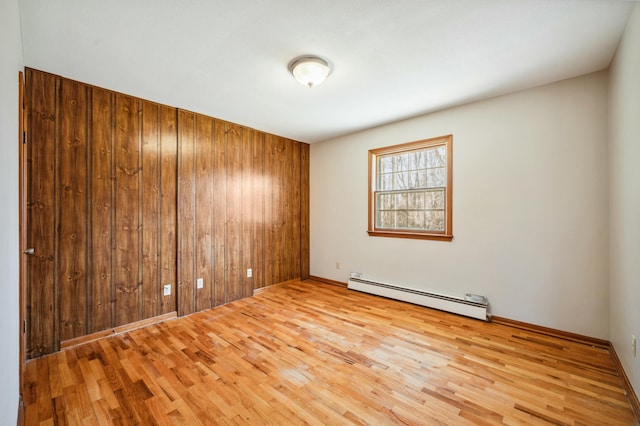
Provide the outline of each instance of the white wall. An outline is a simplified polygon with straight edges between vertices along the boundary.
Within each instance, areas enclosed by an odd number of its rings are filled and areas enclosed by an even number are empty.
[[[0,424],[7,425],[16,425],[19,390],[19,308],[18,285],[19,276],[18,203],[18,71],[22,69],[23,61],[19,14],[18,0],[0,0],[0,181],[0,198],[2,205],[0,212],[0,269],[2,270],[0,306],[0,341],[3,347],[0,352]]]
[[[600,72],[444,111],[311,145],[311,229],[311,274],[345,282],[350,271],[362,272],[365,277],[455,296],[471,292],[488,296],[493,314],[500,316],[605,339],[609,339],[608,252],[608,213],[607,72]],[[367,236],[367,151],[370,149],[453,133],[453,242],[447,242],[371,237]]]
[[[610,280],[611,314],[611,340],[637,395],[640,395],[640,345],[638,354],[634,359],[630,347],[632,333],[640,340],[640,5],[636,5],[627,25],[610,70],[610,109],[609,118],[610,140]]]

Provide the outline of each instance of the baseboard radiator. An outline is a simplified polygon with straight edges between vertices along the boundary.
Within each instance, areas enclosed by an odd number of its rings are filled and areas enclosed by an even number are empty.
[[[348,284],[349,289],[372,294],[388,298],[407,302],[422,306],[428,307],[486,321],[490,321],[490,316],[488,312],[488,302],[485,297],[471,294],[467,294],[464,299],[441,295],[379,282],[376,282],[356,277],[350,277]]]

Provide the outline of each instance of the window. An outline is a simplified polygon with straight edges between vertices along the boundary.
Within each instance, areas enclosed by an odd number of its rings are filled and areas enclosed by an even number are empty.
[[[369,227],[368,232],[370,236],[428,239],[451,241],[453,237],[452,230],[452,135],[440,137],[370,150],[369,155]]]

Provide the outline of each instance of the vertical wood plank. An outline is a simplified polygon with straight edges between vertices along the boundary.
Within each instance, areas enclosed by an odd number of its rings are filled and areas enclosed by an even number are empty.
[[[273,198],[274,202],[273,207],[274,213],[272,226],[274,230],[273,245],[272,249],[274,253],[274,269],[271,284],[282,282],[286,279],[283,273],[285,260],[284,258],[285,246],[285,206],[286,200],[285,187],[286,173],[285,154],[286,156],[284,139],[278,136],[275,140],[273,179]]]
[[[289,184],[287,191],[288,202],[287,203],[288,227],[289,236],[287,245],[288,267],[288,274],[286,280],[295,279],[300,279],[300,244],[301,208],[300,199],[301,195],[300,166],[300,143],[288,139],[287,144],[290,149],[288,157],[291,165],[288,169],[291,174],[288,180]]]
[[[253,260],[252,264],[253,268],[253,289],[264,287],[264,227],[265,219],[264,206],[265,202],[264,197],[265,192],[264,188],[267,178],[264,173],[264,157],[265,153],[264,148],[264,133],[255,131],[252,135],[253,154],[252,165],[253,172],[252,177],[253,213]]]
[[[179,185],[178,200],[178,233],[179,237],[178,258],[178,285],[176,290],[178,295],[178,315],[185,315],[193,312],[195,307],[195,279],[194,275],[195,261],[195,173],[194,169],[195,163],[195,114],[184,111],[179,111],[178,166]]]
[[[87,211],[87,126],[88,122],[87,113],[88,103],[86,86],[70,80],[60,80],[58,96],[58,125],[57,129],[58,149],[58,178],[56,183],[59,201],[57,218],[58,238],[58,269],[57,273],[59,286],[59,340],[65,340],[86,334],[87,296],[87,232],[88,228]]]
[[[300,159],[301,163],[300,171],[301,175],[300,180],[300,194],[301,198],[300,223],[301,236],[300,247],[300,276],[302,280],[307,280],[310,276],[310,242],[309,237],[309,194],[310,188],[309,184],[310,148],[309,144],[301,143]]]
[[[214,245],[213,257],[214,269],[214,306],[223,304],[227,302],[226,251],[226,191],[226,145],[225,122],[219,120],[215,120],[214,125],[214,137],[213,141],[214,145],[213,170],[214,199],[212,209],[212,221]]]
[[[274,245],[274,188],[277,187],[274,183],[275,179],[274,175],[275,171],[274,167],[275,147],[275,143],[276,137],[267,133],[264,138],[264,174],[265,178],[264,187],[264,219],[263,234],[264,248],[263,252],[264,258],[264,286],[268,286],[274,283],[273,279],[275,258]]]
[[[255,130],[247,128],[243,128],[242,137],[241,160],[241,201],[242,203],[240,227],[241,225],[241,250],[240,269],[241,297],[248,297],[252,295],[253,285],[253,278],[247,277],[246,271],[251,268],[253,273],[253,255],[254,223],[256,214],[255,210],[253,192],[253,154],[254,148]]]
[[[139,232],[139,194],[140,180],[139,159],[140,155],[139,148],[140,129],[139,116],[139,100],[126,95],[116,94],[116,104],[115,113],[116,117],[115,144],[115,177],[116,181],[115,196],[115,255],[114,270],[116,293],[116,326],[122,325],[139,320],[139,253],[140,249]]]
[[[227,149],[226,164],[226,179],[227,183],[226,204],[226,247],[227,297],[227,303],[242,298],[241,266],[241,249],[242,189],[241,185],[242,173],[242,127],[227,122],[226,127],[226,145]]]
[[[159,253],[160,190],[160,125],[159,121],[160,107],[156,104],[144,101],[141,108],[142,112],[142,189],[142,203],[141,207],[142,215],[142,293],[139,302],[143,304],[141,319],[152,318],[160,313],[161,284],[160,280]]]
[[[201,115],[196,115],[195,170],[195,230],[196,234],[195,245],[195,279],[202,278],[204,287],[196,290],[196,310],[208,309],[213,306],[213,266],[212,262],[213,238],[213,230],[211,224],[211,208],[213,204],[213,187],[212,170],[213,148],[213,134],[214,122],[212,118]]]
[[[172,294],[168,296],[162,296],[161,303],[161,314],[176,311],[177,289],[177,184],[178,180],[177,169],[177,109],[161,106],[160,111],[160,157],[161,169],[160,173],[161,203],[161,215],[159,224],[160,240],[160,257],[159,264],[161,271],[161,285],[172,284]]]
[[[90,236],[90,253],[89,262],[91,266],[89,282],[92,298],[89,308],[91,312],[91,323],[90,332],[96,332],[112,327],[111,305],[112,273],[112,253],[111,249],[112,235],[112,172],[111,168],[112,160],[112,93],[104,89],[92,88],[91,113],[91,157],[90,190],[91,195],[90,212],[91,231]]]
[[[55,256],[54,239],[54,219],[55,215],[54,194],[55,170],[54,154],[55,150],[55,77],[32,69],[26,69],[26,84],[29,108],[28,113],[28,132],[30,136],[28,147],[28,186],[27,211],[29,228],[27,234],[29,245],[35,249],[35,255],[30,257],[28,263],[29,273],[27,293],[27,358],[33,358],[57,350],[57,341],[54,335],[55,315],[57,311],[54,282],[55,278],[54,267]]]

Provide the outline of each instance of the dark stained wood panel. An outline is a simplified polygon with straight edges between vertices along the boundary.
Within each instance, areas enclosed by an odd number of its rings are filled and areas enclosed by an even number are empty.
[[[26,81],[28,112],[28,130],[29,138],[27,150],[28,154],[27,163],[28,171],[27,218],[28,226],[27,235],[28,245],[35,249],[34,255],[28,257],[28,279],[26,315],[27,325],[27,341],[26,357],[31,358],[55,351],[58,349],[56,289],[54,285],[55,266],[55,210],[54,199],[56,142],[55,137],[56,105],[55,76],[26,69]]]
[[[211,177],[212,171],[213,151],[214,119],[206,116],[196,115],[195,152],[195,211],[195,280],[202,279],[204,286],[200,289],[195,286],[196,298],[195,311],[207,309],[213,306],[214,281],[213,264],[213,216],[210,211],[213,204],[213,181]]]
[[[115,106],[115,123],[116,121],[114,150],[115,172],[115,250],[114,257],[115,269],[114,273],[116,294],[116,326],[122,325],[139,320],[140,316],[141,256],[140,235],[141,225],[140,214],[141,208],[139,199],[141,186],[141,171],[140,162],[141,150],[140,123],[141,109],[140,100],[126,95],[116,94]]]
[[[178,315],[184,315],[194,312],[195,308],[195,227],[195,194],[196,182],[195,167],[196,153],[195,149],[196,115],[185,111],[179,111],[178,152],[178,172],[179,178],[178,201],[178,216],[179,220],[178,227],[179,238],[178,255],[178,284],[176,289],[178,296]]]
[[[53,280],[58,283],[59,317],[59,340],[66,340],[87,333],[87,269],[88,205],[87,170],[88,154],[87,128],[88,88],[84,85],[68,80],[58,79],[57,88],[57,112],[56,116],[57,130],[57,175],[55,193],[57,208],[58,249],[57,264],[57,273]]]
[[[89,184],[90,200],[89,206],[90,210],[89,223],[90,227],[89,262],[90,267],[89,284],[91,291],[91,298],[88,308],[91,313],[89,317],[89,329],[93,331],[103,330],[115,326],[112,320],[112,249],[113,226],[112,219],[113,169],[112,154],[113,150],[112,123],[113,94],[105,89],[92,88],[90,126],[91,131]]]
[[[288,158],[291,165],[289,174],[287,177],[287,189],[285,194],[288,198],[287,205],[287,244],[286,251],[288,258],[287,267],[288,267],[285,281],[301,277],[301,244],[300,240],[301,236],[301,144],[291,140],[287,140],[288,150],[289,154]]]
[[[264,173],[264,133],[256,131],[252,131],[251,136],[251,144],[253,148],[252,169],[252,182],[251,191],[253,202],[251,212],[251,219],[253,228],[252,255],[253,279],[252,277],[253,290],[264,286],[264,272],[265,268],[264,261],[264,229],[265,217],[264,213],[265,195],[265,182],[267,179]]]
[[[219,120],[215,120],[214,127],[214,135],[213,142],[214,146],[211,177],[213,178],[213,205],[211,209],[212,216],[214,269],[214,282],[213,301],[215,306],[227,303],[226,256],[226,143],[225,122]]]
[[[266,178],[264,182],[264,220],[263,233],[264,255],[263,259],[264,269],[264,276],[263,287],[274,284],[274,271],[276,268],[275,238],[274,238],[276,217],[274,214],[274,206],[279,200],[279,196],[277,189],[276,169],[274,168],[275,148],[276,136],[268,134],[264,136],[264,174]]]
[[[37,253],[28,260],[27,309],[27,341],[29,359],[57,350],[61,342],[173,311],[176,307],[175,299],[162,297],[162,282],[176,283],[177,130],[175,109],[38,71],[27,69],[27,94],[31,110],[28,126],[31,137],[28,146],[28,240]]]
[[[242,127],[226,123],[225,130],[227,151],[226,160],[226,171],[225,175],[226,183],[226,263],[225,267],[226,273],[227,295],[226,303],[243,298],[242,285],[242,278],[243,274],[241,270],[242,244],[241,236],[242,222],[242,169],[243,165],[242,158]]]
[[[176,109],[38,71],[28,70],[27,100],[31,107],[27,122],[32,144],[28,147],[28,238],[36,248],[36,255],[28,259],[29,277],[27,300],[28,358],[56,351],[62,342],[176,311],[181,315],[203,310],[252,295],[255,289],[304,276],[308,271],[308,192],[308,145],[202,115]],[[171,285],[171,295],[163,295],[163,285]],[[203,289],[197,289],[197,278],[203,279]]]
[[[160,168],[161,214],[159,219],[160,247],[160,258],[161,280],[160,285],[171,284],[173,288],[171,295],[161,297],[161,315],[176,311],[177,258],[177,184],[178,180],[177,167],[177,109],[165,106],[160,106]]]
[[[241,201],[242,203],[240,215],[241,239],[240,243],[242,248],[240,270],[240,276],[241,298],[247,297],[253,295],[253,282],[254,264],[253,253],[255,209],[255,198],[253,195],[254,157],[253,153],[255,148],[255,130],[246,128],[242,130],[241,165]],[[253,276],[249,277],[247,272],[250,268]]]
[[[309,208],[309,200],[310,190],[309,181],[310,153],[310,146],[307,144],[300,144],[301,153],[300,160],[301,164],[300,171],[300,194],[301,206],[300,215],[301,219],[300,230],[301,234],[300,238],[300,279],[307,280],[310,276],[310,232],[309,223],[310,217]]]
[[[141,146],[142,166],[141,210],[142,220],[142,275],[141,286],[142,308],[141,319],[148,318],[159,315],[160,299],[162,297],[160,277],[161,271],[159,267],[160,243],[160,233],[159,222],[161,205],[160,188],[160,106],[149,102],[142,102],[142,142]]]

